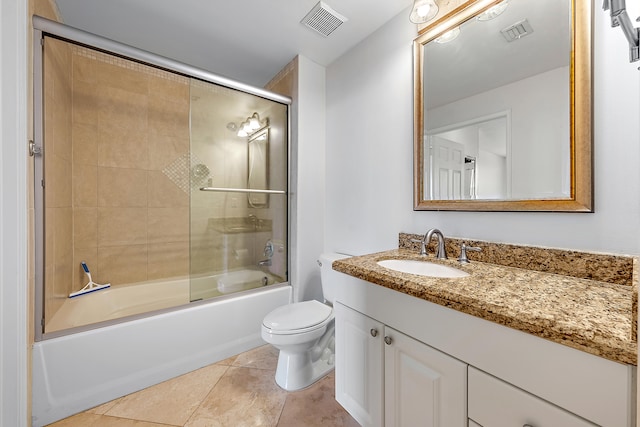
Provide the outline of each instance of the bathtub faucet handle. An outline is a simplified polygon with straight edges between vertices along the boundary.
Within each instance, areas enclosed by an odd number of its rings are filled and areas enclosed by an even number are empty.
[[[271,266],[272,264],[272,258],[274,251],[274,246],[270,239],[268,240],[265,245],[263,253],[263,255],[267,258],[263,260],[258,262],[258,266],[262,267],[267,266]]]

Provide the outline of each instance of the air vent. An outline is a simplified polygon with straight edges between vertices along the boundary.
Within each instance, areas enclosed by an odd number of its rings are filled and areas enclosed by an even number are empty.
[[[318,2],[313,8],[302,20],[301,23],[325,37],[329,36],[334,31],[348,19],[336,12],[323,2]]]
[[[502,34],[508,42],[510,42],[521,39],[521,38],[530,34],[534,31],[527,19],[517,22],[512,25],[501,30]]]

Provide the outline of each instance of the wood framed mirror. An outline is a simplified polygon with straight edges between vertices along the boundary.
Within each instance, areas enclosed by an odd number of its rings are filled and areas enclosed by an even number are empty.
[[[471,0],[463,3],[421,30],[413,44],[414,54],[414,210],[593,212],[592,170],[592,73],[591,40],[592,0]]]

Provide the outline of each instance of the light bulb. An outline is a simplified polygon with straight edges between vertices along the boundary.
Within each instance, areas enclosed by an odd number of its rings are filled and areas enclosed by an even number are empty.
[[[252,117],[248,119],[249,127],[250,125],[251,130],[256,130],[260,128],[261,126],[259,119],[259,117],[257,113],[254,113]]]
[[[417,24],[426,22],[432,19],[437,15],[438,11],[438,7],[434,0],[415,0],[412,9],[410,16],[410,21]]]
[[[424,19],[428,14],[431,8],[431,5],[427,4],[419,6],[416,10],[416,12],[419,17]]]

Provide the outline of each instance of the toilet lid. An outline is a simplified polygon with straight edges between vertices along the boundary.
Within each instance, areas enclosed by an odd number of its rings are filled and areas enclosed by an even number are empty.
[[[274,332],[295,330],[308,328],[320,324],[329,318],[332,312],[332,308],[315,300],[291,304],[277,308],[266,315],[263,321],[264,326]]]

